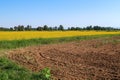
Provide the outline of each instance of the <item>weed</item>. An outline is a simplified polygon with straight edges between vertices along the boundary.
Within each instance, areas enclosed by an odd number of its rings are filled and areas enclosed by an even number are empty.
[[[10,60],[4,57],[1,57],[0,60],[0,80],[50,80],[51,74],[50,73],[50,69],[48,68],[46,68],[39,72],[32,72],[29,70],[27,70],[27,69],[20,66],[16,64]]]

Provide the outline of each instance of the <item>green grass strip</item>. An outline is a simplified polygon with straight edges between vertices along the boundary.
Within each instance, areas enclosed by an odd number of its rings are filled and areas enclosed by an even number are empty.
[[[0,57],[0,80],[50,80],[51,75],[50,74],[50,69],[48,68],[46,68],[39,72],[31,72],[31,71],[24,68],[16,64],[10,60],[4,57]]]

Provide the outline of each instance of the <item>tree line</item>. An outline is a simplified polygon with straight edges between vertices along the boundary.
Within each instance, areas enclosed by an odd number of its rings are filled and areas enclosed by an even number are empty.
[[[58,31],[56,30],[61,31],[70,31],[74,30],[72,31],[83,30],[102,30],[100,31],[104,30],[109,31],[116,30],[120,30],[119,28],[108,27],[94,26],[91,25],[86,27],[80,28],[82,27],[69,27],[66,29],[62,26],[64,25],[60,25],[57,27],[58,26],[52,27],[48,27],[47,25],[41,26],[36,27],[38,28],[31,28],[33,27],[29,25],[25,26],[23,25],[19,25],[17,26],[16,26],[8,28],[0,27],[0,31]]]

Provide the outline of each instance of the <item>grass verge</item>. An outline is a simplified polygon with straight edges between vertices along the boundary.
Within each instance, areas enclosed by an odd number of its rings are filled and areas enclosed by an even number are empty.
[[[43,69],[42,71],[38,72],[34,73],[36,72],[32,72],[16,64],[10,60],[4,57],[0,57],[0,80],[50,80],[50,69],[48,68]]]
[[[13,49],[23,47],[35,45],[48,44],[58,43],[67,42],[81,40],[85,40],[98,38],[105,37],[120,36],[120,34],[115,34],[113,35],[99,35],[85,36],[81,36],[69,37],[55,38],[43,38],[35,39],[23,40],[19,40],[5,41],[0,41],[0,50]]]

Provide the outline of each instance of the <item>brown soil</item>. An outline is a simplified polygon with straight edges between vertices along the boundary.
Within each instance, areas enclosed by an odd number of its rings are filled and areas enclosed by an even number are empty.
[[[47,67],[48,67],[51,69],[51,73],[54,79],[57,80],[120,80],[120,37],[115,37],[111,38],[101,39],[96,39],[83,41],[79,41],[67,43],[55,44],[48,45],[36,46],[28,47],[10,51],[8,57],[9,55],[9,58],[22,65],[34,71],[39,71],[44,68]]]

